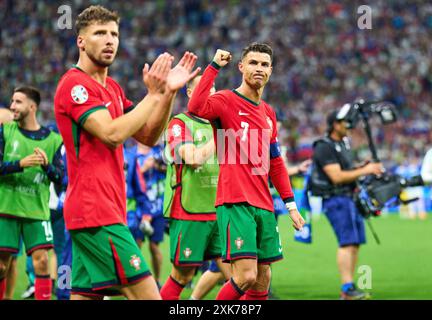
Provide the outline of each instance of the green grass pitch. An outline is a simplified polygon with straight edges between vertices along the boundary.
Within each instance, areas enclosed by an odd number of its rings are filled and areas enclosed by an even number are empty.
[[[372,287],[370,291],[375,299],[432,299],[432,220],[430,215],[426,221],[412,220],[402,220],[396,215],[389,215],[373,219],[373,225],[381,240],[381,245],[376,244],[368,228],[367,233],[368,244],[361,248],[358,265],[369,265],[372,271]],[[276,295],[281,299],[338,299],[340,286],[336,263],[336,253],[337,245],[335,237],[326,218],[321,216],[313,220],[313,241],[312,245],[299,243],[293,240],[293,230],[288,216],[280,216],[279,227],[284,251],[284,260],[276,263],[272,266],[273,274],[272,287]],[[18,279],[14,296],[17,300],[26,287],[28,282],[24,272],[25,266],[24,258],[20,257],[18,264]],[[169,242],[167,236],[161,247],[165,257],[162,275],[162,282],[166,279],[170,271],[171,265],[169,261]],[[143,250],[146,261],[150,263],[147,244],[143,244]],[[215,299],[219,286],[208,295],[206,299]],[[185,289],[182,295],[182,299],[188,299],[192,289]],[[360,272],[357,277],[361,276]]]

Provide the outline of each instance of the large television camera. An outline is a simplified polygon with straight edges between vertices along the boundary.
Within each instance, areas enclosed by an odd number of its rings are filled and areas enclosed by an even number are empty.
[[[402,200],[400,196],[404,188],[412,186],[417,186],[424,185],[421,176],[417,176],[407,179],[395,174],[383,173],[381,176],[369,175],[357,181],[358,186],[355,191],[354,198],[356,204],[361,214],[366,218],[373,216],[379,216],[384,207],[403,203],[405,204],[418,199]],[[390,124],[397,121],[397,115],[395,106],[391,103],[387,102],[365,102],[362,98],[351,104],[345,104],[337,114],[337,119],[345,121],[347,128],[354,128],[362,120],[368,141],[368,145],[374,162],[380,162],[372,136],[369,121],[370,117],[374,115],[378,115],[383,125]]]

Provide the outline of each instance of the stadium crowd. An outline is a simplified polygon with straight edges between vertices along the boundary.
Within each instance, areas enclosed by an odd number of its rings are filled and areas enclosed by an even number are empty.
[[[397,105],[400,116],[398,123],[385,127],[374,125],[374,133],[379,142],[381,156],[387,166],[401,163],[405,157],[421,157],[432,142],[429,111],[432,100],[432,75],[430,62],[432,34],[432,4],[428,1],[374,1],[372,8],[372,30],[360,30],[356,24],[360,15],[352,1],[340,0],[309,1],[283,0],[274,1],[264,0],[238,1],[234,0],[201,1],[197,0],[117,1],[100,0],[96,2],[117,11],[121,16],[121,49],[110,73],[124,88],[129,98],[136,102],[142,97],[141,70],[144,63],[153,61],[160,52],[168,51],[178,57],[186,50],[191,50],[199,56],[198,65],[206,66],[217,47],[237,53],[250,39],[270,43],[275,51],[274,72],[265,97],[277,110],[277,116],[285,123],[281,132],[282,143],[288,146],[289,160],[296,162],[310,156],[312,140],[324,133],[326,111],[361,96],[373,100],[389,100]],[[0,2],[0,60],[2,64],[0,71],[0,106],[8,107],[11,91],[19,84],[28,83],[40,88],[43,94],[39,117],[43,124],[53,123],[53,97],[59,78],[77,59],[74,30],[59,30],[58,20],[61,15],[56,11],[63,4],[71,5],[73,18],[82,8],[95,2],[86,0],[21,2],[5,0]],[[232,87],[242,81],[233,65],[222,73],[216,84],[218,88]],[[175,114],[184,109],[187,102],[185,93],[176,100]],[[365,139],[358,128],[354,134],[354,143],[364,145]],[[360,159],[369,154],[360,152]]]

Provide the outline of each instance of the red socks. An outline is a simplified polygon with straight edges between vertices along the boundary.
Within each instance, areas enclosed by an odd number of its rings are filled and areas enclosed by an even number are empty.
[[[166,282],[163,286],[160,292],[161,296],[163,300],[179,300],[181,292],[183,291],[184,287],[183,285],[182,285],[173,278],[170,275]]]
[[[52,289],[52,281],[50,277],[50,275],[43,276],[39,275],[35,275],[35,299],[38,300],[49,300],[51,299]]]
[[[250,290],[247,290],[241,300],[267,300],[268,298],[268,291],[257,291],[249,289]]]
[[[239,300],[244,293],[235,283],[232,277],[230,280],[226,282],[222,288],[220,290],[216,298],[216,300]]]
[[[2,278],[1,280],[0,278],[0,300],[3,300],[4,298],[5,293],[6,289],[6,278]]]

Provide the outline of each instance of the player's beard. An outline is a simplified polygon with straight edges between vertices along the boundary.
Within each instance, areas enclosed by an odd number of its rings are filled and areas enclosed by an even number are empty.
[[[92,62],[97,66],[102,67],[109,67],[114,61],[114,57],[111,61],[107,60],[103,60],[102,58],[98,58],[92,53],[88,51],[86,51],[87,55]],[[115,53],[113,55],[115,58]],[[102,53],[99,55],[102,56]]]
[[[249,87],[253,88],[255,90],[260,90],[264,88],[267,82],[264,77],[260,83],[260,81],[256,81],[252,76],[250,79],[246,79],[246,83],[247,83]]]
[[[29,113],[29,111],[28,110],[25,110],[21,111],[17,113],[14,112],[13,115],[13,120],[17,122],[19,122],[26,118]]]

